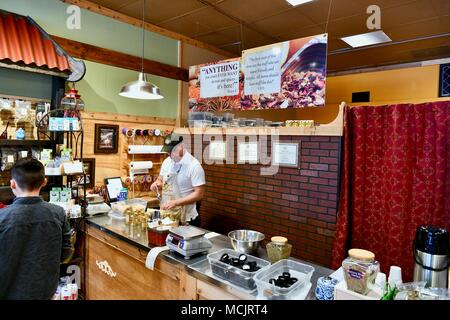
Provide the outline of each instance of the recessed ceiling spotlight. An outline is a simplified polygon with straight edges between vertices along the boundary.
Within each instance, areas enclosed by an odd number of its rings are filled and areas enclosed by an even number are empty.
[[[287,2],[293,6],[296,6],[310,2],[314,1],[316,0],[286,0]]]
[[[341,39],[353,48],[366,46],[383,43],[390,42],[392,41],[382,30],[378,31],[350,36],[341,38]]]

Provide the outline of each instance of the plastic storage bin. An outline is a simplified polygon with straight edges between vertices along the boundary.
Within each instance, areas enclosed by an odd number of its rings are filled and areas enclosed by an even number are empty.
[[[212,126],[213,124],[213,122],[208,120],[188,120],[188,124],[190,128],[208,128]]]
[[[136,199],[131,199],[123,201],[112,202],[110,205],[113,212],[124,214],[127,209],[127,208],[138,209],[138,208],[145,211],[147,206],[147,201],[139,198],[134,198]]]
[[[223,122],[229,123],[233,121],[232,120],[234,119],[234,114],[232,113],[224,113],[223,116]]]
[[[212,121],[213,114],[209,112],[195,112],[193,111],[188,113],[188,120],[203,121]]]
[[[270,266],[270,262],[247,254],[247,262],[255,261],[257,265],[260,269],[256,271],[252,272],[246,271],[234,266],[225,263],[220,261],[221,256],[226,253],[228,254],[230,258],[237,258],[242,254],[231,249],[223,249],[216,252],[210,254],[209,253],[207,257],[210,264],[213,275],[225,280],[238,287],[250,292],[254,292],[257,287],[255,282],[254,277],[259,271],[263,270],[267,267]]]
[[[254,279],[256,283],[259,295],[265,298],[273,300],[286,300],[292,298],[302,290],[309,283],[315,269],[311,266],[288,259],[284,259],[279,261],[267,268],[258,271]],[[291,275],[299,280],[288,288],[283,288],[269,282],[270,279],[276,279],[284,272],[289,272]]]

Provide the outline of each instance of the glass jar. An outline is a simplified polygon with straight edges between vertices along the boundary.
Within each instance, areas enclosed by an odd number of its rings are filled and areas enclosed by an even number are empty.
[[[375,280],[380,269],[379,263],[375,259],[375,254],[367,250],[357,249],[352,249],[348,251],[349,257],[344,260],[342,264],[344,275],[348,290],[350,290],[365,295],[370,291],[370,286],[375,284]]]
[[[266,248],[267,250],[268,257],[271,263],[274,263],[280,260],[284,259],[288,259],[290,256],[292,248],[292,245],[288,243],[288,239],[284,237],[278,236],[276,236],[271,238],[271,242],[267,244]]]

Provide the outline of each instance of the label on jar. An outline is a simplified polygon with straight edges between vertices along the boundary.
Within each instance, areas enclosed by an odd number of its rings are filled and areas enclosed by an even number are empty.
[[[348,274],[351,278],[358,279],[358,280],[363,278],[364,277],[364,273],[360,271],[352,269],[349,269],[348,272]]]

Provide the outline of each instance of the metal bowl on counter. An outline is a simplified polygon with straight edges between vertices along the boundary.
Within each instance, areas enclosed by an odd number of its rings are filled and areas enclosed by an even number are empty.
[[[261,242],[265,239],[265,235],[257,231],[249,230],[236,230],[228,233],[228,237],[230,238],[231,244],[235,251],[250,254],[256,252],[259,247]]]

